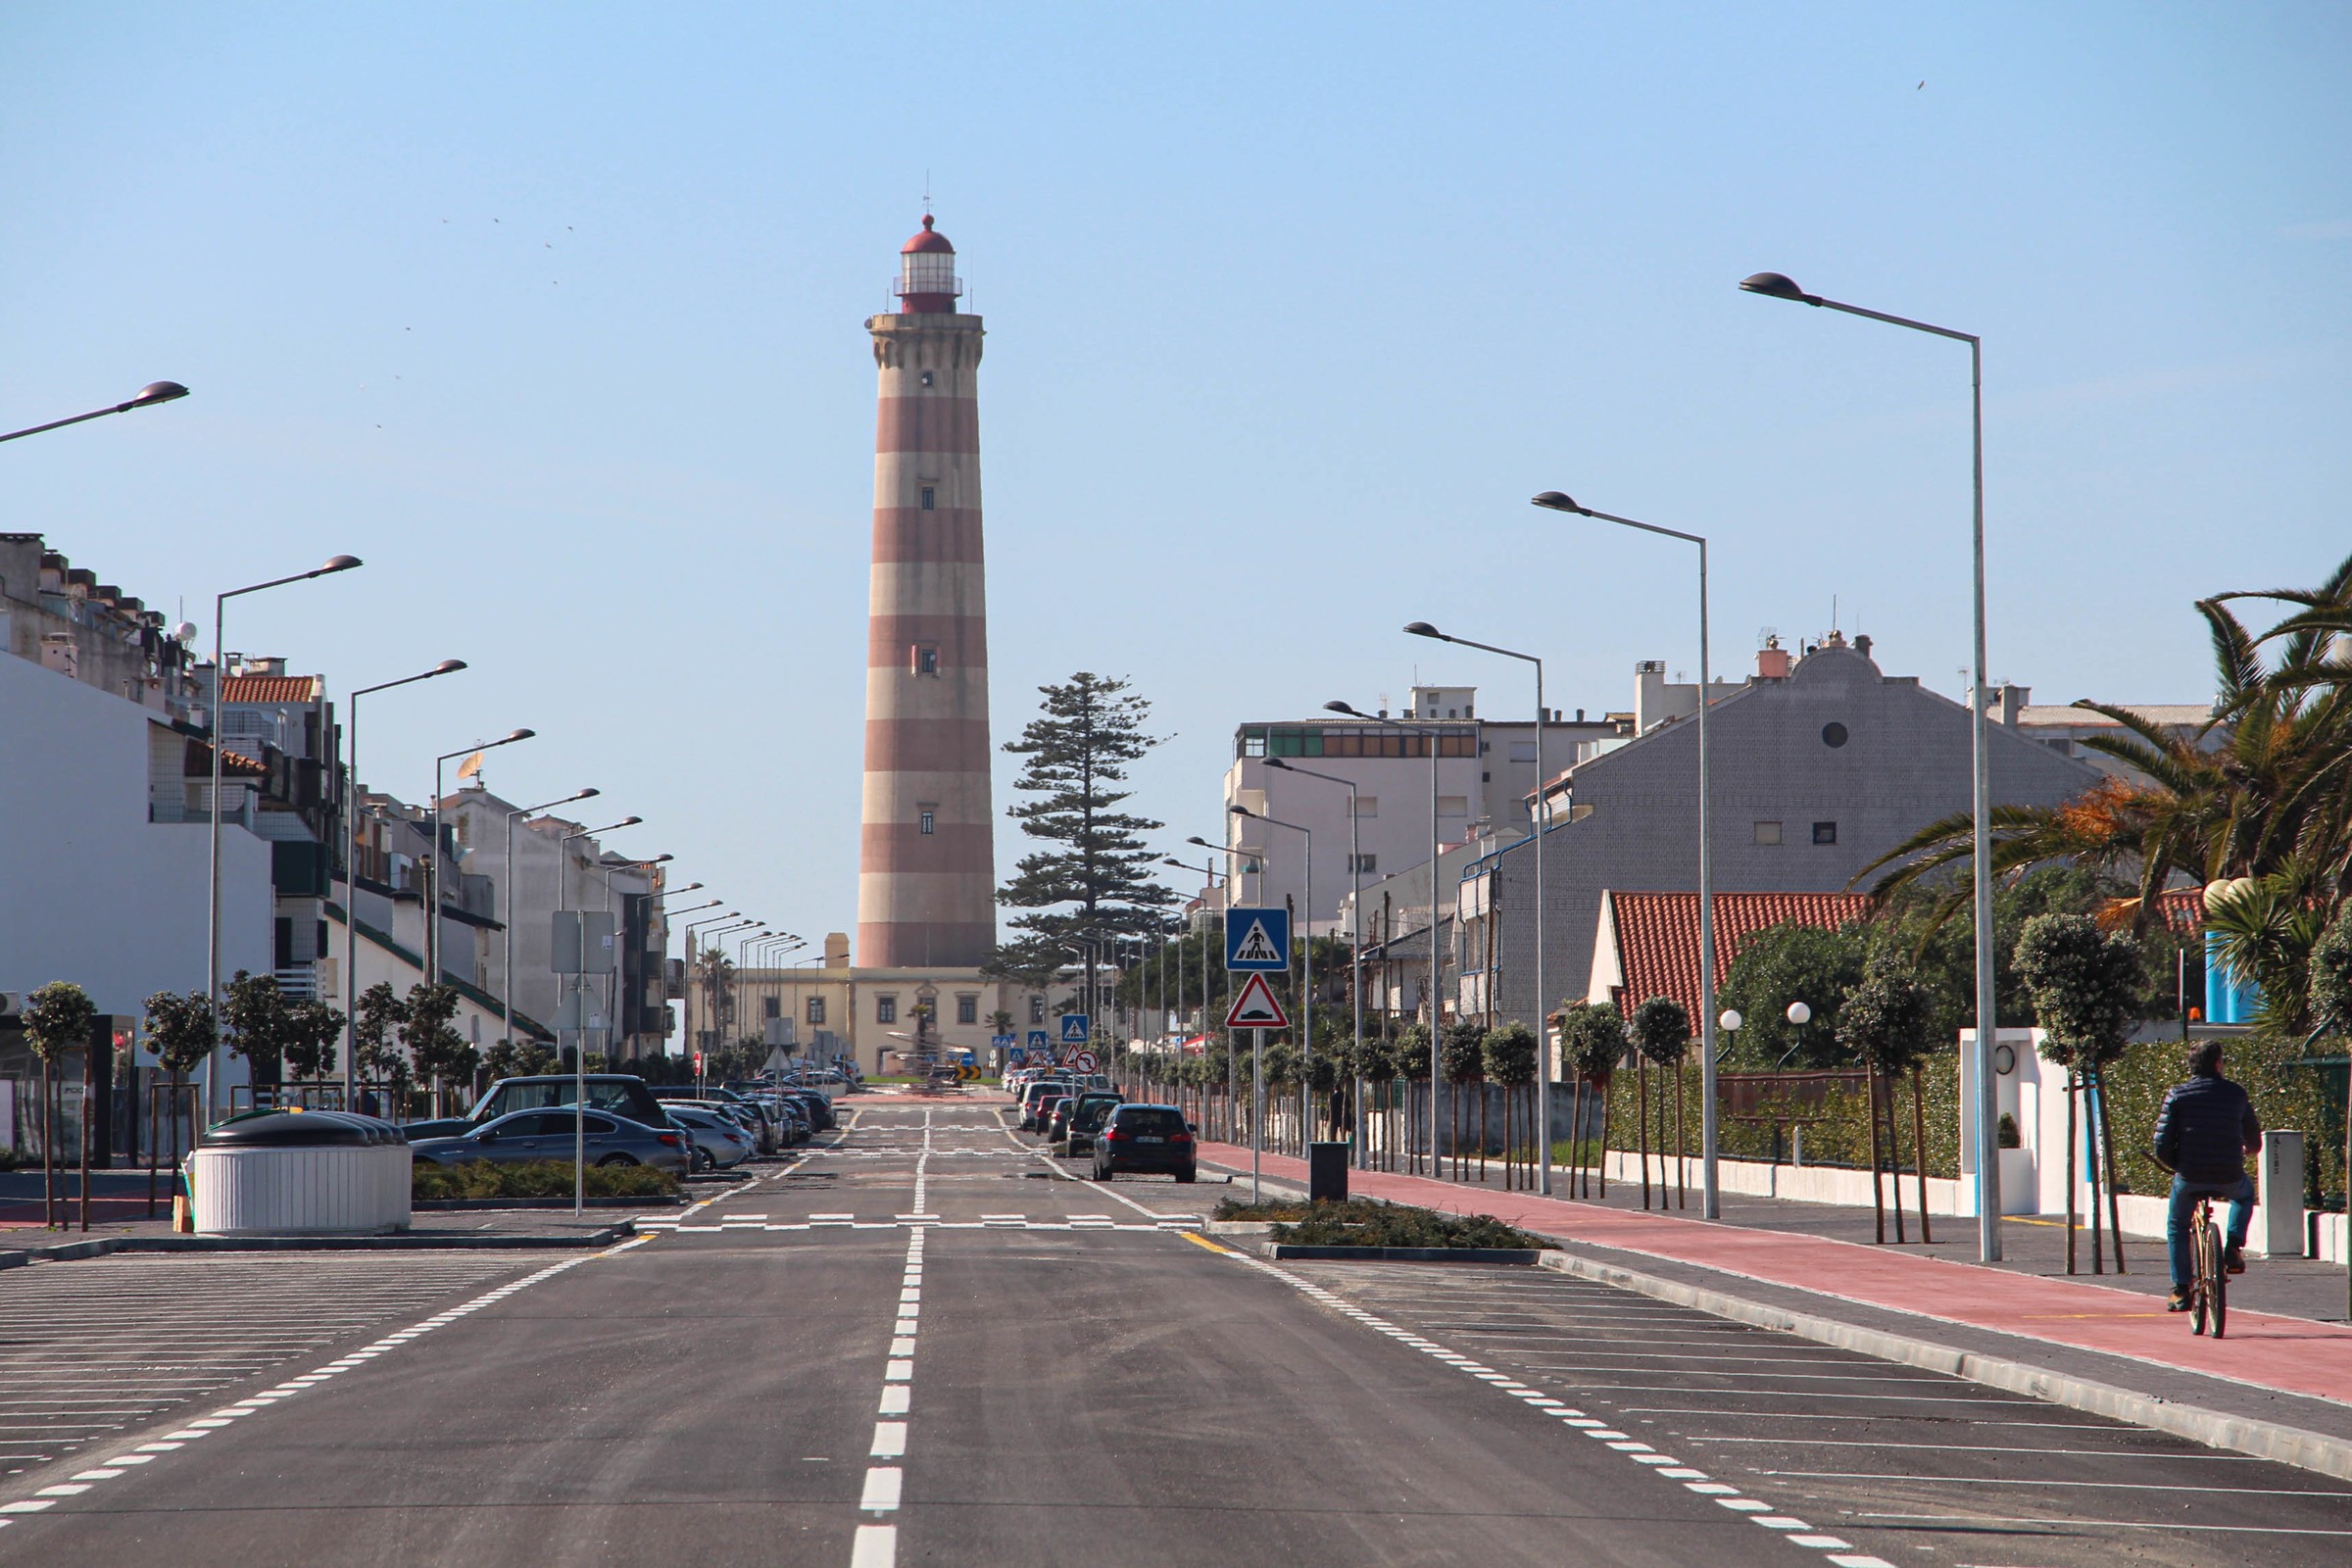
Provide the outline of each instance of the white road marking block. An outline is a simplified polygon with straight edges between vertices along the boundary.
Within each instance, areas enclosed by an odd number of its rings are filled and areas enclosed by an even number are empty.
[[[891,1525],[859,1525],[857,1530],[850,1568],[895,1568],[896,1527]]]
[[[906,1422],[881,1421],[876,1424],[869,1453],[872,1457],[898,1458],[905,1455],[906,1447]]]
[[[865,1474],[859,1508],[871,1511],[894,1511],[900,1506],[904,1472],[897,1466],[870,1467]]]

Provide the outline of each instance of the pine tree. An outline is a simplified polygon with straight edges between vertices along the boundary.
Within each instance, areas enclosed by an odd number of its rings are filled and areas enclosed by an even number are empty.
[[[1117,809],[1132,793],[1121,789],[1128,766],[1160,742],[1143,732],[1151,705],[1122,681],[1080,670],[1067,683],[1043,686],[1042,713],[1003,750],[1028,759],[1014,788],[1035,798],[1007,808],[1026,833],[1046,846],[1018,860],[1015,874],[998,891],[999,904],[1028,911],[1007,922],[1023,935],[1000,947],[989,971],[1041,986],[1070,960],[1061,944],[1083,939],[1106,949],[1114,939],[1166,931],[1164,909],[1177,896],[1149,874],[1157,858],[1140,837],[1162,823]]]

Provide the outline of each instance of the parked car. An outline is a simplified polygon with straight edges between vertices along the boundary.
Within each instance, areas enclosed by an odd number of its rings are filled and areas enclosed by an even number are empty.
[[[695,1165],[702,1169],[726,1169],[734,1167],[750,1157],[757,1148],[753,1135],[715,1109],[672,1103],[667,1108],[672,1119],[682,1124],[693,1140]]]
[[[782,1102],[789,1106],[798,1106],[813,1131],[833,1130],[838,1124],[837,1116],[827,1096],[812,1090],[787,1089],[779,1097]]]
[[[738,1091],[708,1084],[701,1088],[688,1084],[659,1086],[652,1091],[656,1099],[666,1104],[680,1101],[719,1107],[753,1133],[760,1153],[774,1153],[780,1146],[780,1141],[765,1109],[748,1095]]]
[[[1197,1177],[1197,1147],[1192,1128],[1177,1106],[1129,1102],[1113,1107],[1095,1140],[1093,1179],[1107,1182],[1120,1173],[1171,1173],[1179,1183],[1193,1183]]]
[[[573,1161],[583,1113],[568,1109],[517,1111],[493,1119],[464,1134],[412,1141],[412,1158],[449,1167],[479,1159],[499,1163],[519,1163],[537,1160]],[[686,1135],[675,1129],[658,1129],[624,1118],[590,1110],[584,1115],[588,1162],[601,1166],[646,1165],[682,1175],[687,1173],[690,1145]]]
[[[413,1142],[419,1138],[462,1135],[514,1111],[574,1103],[580,1080],[572,1073],[505,1078],[494,1082],[465,1117],[407,1123],[404,1128]],[[643,1079],[630,1074],[588,1074],[585,1078],[588,1105],[660,1130],[670,1126],[659,1102]]]
[[[1073,1156],[1090,1152],[1102,1127],[1112,1109],[1123,1102],[1123,1097],[1115,1092],[1088,1091],[1073,1102],[1066,1102],[1057,1117],[1056,1141],[1063,1146],[1059,1152]]]

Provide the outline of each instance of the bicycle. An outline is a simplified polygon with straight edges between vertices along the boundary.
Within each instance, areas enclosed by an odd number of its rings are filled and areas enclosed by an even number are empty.
[[[2209,1322],[2213,1338],[2218,1339],[2224,1336],[2227,1313],[2227,1275],[2221,1232],[2213,1216],[2213,1199],[2209,1196],[2199,1196],[2190,1216],[2194,1253],[2193,1273],[2188,1285],[2193,1334],[2206,1335]]]

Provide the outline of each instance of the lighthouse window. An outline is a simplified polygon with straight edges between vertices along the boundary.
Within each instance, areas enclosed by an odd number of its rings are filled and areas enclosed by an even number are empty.
[[[919,834],[927,836],[933,835],[935,831],[935,807],[925,806],[919,809]]]
[[[920,374],[920,385],[927,388],[934,386],[934,372],[930,370],[922,370]]]
[[[912,672],[918,675],[937,676],[940,672],[940,651],[936,645],[916,645],[912,652]]]
[[[935,510],[936,504],[936,497],[935,486],[925,485],[920,488],[919,497],[919,509],[927,512]]]

